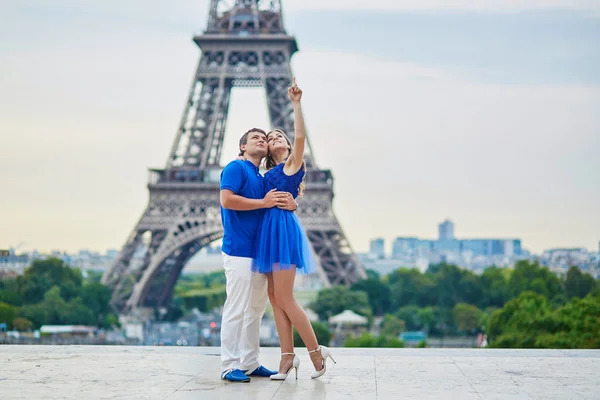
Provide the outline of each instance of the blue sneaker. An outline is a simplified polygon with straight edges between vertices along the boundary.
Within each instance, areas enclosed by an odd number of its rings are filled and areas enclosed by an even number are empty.
[[[223,371],[221,375],[221,379],[226,380],[232,382],[250,382],[250,377],[245,374],[242,370],[236,369],[231,369],[229,370]]]
[[[277,371],[273,371],[268,369],[261,365],[250,373],[246,371],[244,371],[247,375],[252,376],[265,377],[269,377],[273,375],[277,374]]]

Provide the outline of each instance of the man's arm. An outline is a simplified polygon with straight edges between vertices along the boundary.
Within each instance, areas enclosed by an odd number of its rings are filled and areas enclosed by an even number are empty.
[[[278,192],[274,189],[267,193],[263,199],[250,199],[236,194],[232,191],[227,189],[220,190],[220,201],[223,208],[239,211],[244,211],[255,210],[265,208],[271,208],[284,203],[289,194],[285,192]]]
[[[264,208],[264,199],[249,199],[242,196],[237,195],[230,190],[225,189],[220,191],[220,201],[223,208],[228,209],[239,211],[246,211],[260,209]]]

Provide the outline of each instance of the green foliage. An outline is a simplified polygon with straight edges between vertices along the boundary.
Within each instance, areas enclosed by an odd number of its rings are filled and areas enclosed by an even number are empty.
[[[381,280],[380,274],[378,272],[371,269],[367,269],[366,271],[367,279],[374,280]]]
[[[321,345],[328,346],[330,342],[331,338],[331,333],[329,329],[327,324],[314,321],[310,321],[316,336],[317,342]],[[305,347],[304,343],[294,327],[293,332],[294,347]]]
[[[110,326],[106,321],[113,311],[110,305],[111,291],[99,282],[99,274],[89,273],[85,282],[80,271],[71,268],[61,260],[54,258],[42,260],[35,260],[20,277],[0,280],[0,299],[5,302],[18,307],[15,318],[24,330],[38,328],[44,324],[80,324],[104,327]],[[116,320],[114,313],[111,320]]]
[[[180,276],[174,289],[174,296],[165,316],[161,319],[167,321],[175,321],[179,319],[184,315],[186,311],[190,311],[195,308],[202,312],[209,312],[218,307],[222,306],[226,300],[225,285],[225,276],[224,271],[218,271],[205,274],[188,274]]]
[[[5,278],[0,280],[0,302],[4,302],[14,306],[18,306],[22,305],[22,298],[20,294],[18,285],[17,278]]]
[[[112,313],[108,315],[107,316],[104,322],[106,322],[104,324],[106,328],[113,327],[120,327],[120,325],[117,314],[113,313]]]
[[[532,263],[526,260],[517,262],[509,280],[508,287],[509,297],[514,298],[527,291],[532,291],[542,295],[550,299],[563,293],[562,285],[557,275],[536,263]]]
[[[68,302],[62,297],[61,290],[58,286],[54,286],[46,292],[42,301],[36,304],[32,304],[23,306],[20,311],[20,316],[24,317],[33,322],[36,329],[42,325],[47,324],[58,324],[95,325],[97,321],[96,315],[88,308],[83,304],[80,298],[73,298]]]
[[[575,267],[571,267],[566,274],[566,278],[564,283],[565,289],[565,293],[568,298],[578,297],[579,298],[585,298],[588,294],[593,292],[597,288],[597,283],[591,275],[582,273],[579,268]]]
[[[23,300],[23,304],[36,304],[43,300],[44,296],[51,288],[55,286],[59,287],[62,295],[67,302],[73,298],[80,296],[83,279],[79,270],[72,269],[61,260],[56,258],[51,258],[43,260],[37,260],[32,263],[17,280],[20,294]]]
[[[369,303],[367,293],[360,291],[352,291],[344,286],[334,286],[319,291],[316,301],[308,307],[315,311],[321,320],[326,320],[330,317],[338,314],[347,309],[371,318],[372,312]]]
[[[405,328],[406,330],[411,331],[418,330],[421,326],[420,322],[418,318],[419,307],[414,305],[410,305],[401,308],[396,312],[395,316],[404,322]]]
[[[427,332],[433,327],[435,326],[436,318],[436,311],[434,307],[424,307],[417,310],[417,317],[419,325],[419,329],[423,330]]]
[[[371,279],[367,279],[356,282],[351,288],[352,291],[358,291],[365,292],[368,297],[368,301],[374,315],[382,315],[391,309],[391,301],[390,296],[391,294],[390,287],[380,280]]]
[[[366,332],[364,332],[358,338],[351,335],[344,342],[343,347],[377,348],[400,348],[404,347],[404,342],[397,338],[393,337],[388,337],[384,335],[381,335],[377,337],[373,336]]]
[[[505,273],[505,269],[494,267],[485,269],[481,277],[481,281],[483,289],[483,301],[479,302],[480,306],[485,307],[493,306],[496,307],[502,307],[508,298],[508,281]]]
[[[408,305],[419,305],[423,306],[432,304],[435,292],[435,283],[430,275],[423,275],[416,269],[410,269],[402,268],[395,271],[388,276],[388,281],[391,288],[391,297],[393,305],[395,309]]]
[[[84,284],[95,283],[100,283],[102,278],[103,274],[102,272],[92,270],[88,270],[85,274],[86,274],[85,281],[84,279]]]
[[[405,322],[394,315],[386,314],[381,324],[381,334],[387,336],[398,337],[403,330],[404,332],[405,326]]]
[[[9,304],[0,301],[0,323],[6,323],[9,330],[13,329],[13,320],[16,318],[17,308]]]
[[[96,282],[92,283],[89,283],[83,286],[81,297],[83,304],[91,310],[95,315],[105,315],[111,312],[110,301],[112,293],[108,287]]]
[[[453,319],[454,323],[458,330],[466,333],[476,331],[480,326],[480,322],[482,315],[482,313],[476,306],[464,303],[459,303],[454,307],[452,311]]]
[[[575,298],[565,305],[557,309],[553,309],[549,300],[542,295],[532,292],[524,292],[517,298],[510,301],[501,309],[494,312],[490,319],[488,332],[491,339],[491,347],[538,348],[600,348],[600,297],[590,295],[583,299]]]
[[[14,329],[20,332],[30,331],[33,327],[33,323],[29,320],[25,318],[19,317],[18,317],[13,320],[13,329]]]
[[[473,303],[478,299],[474,298],[480,294],[480,290],[470,277],[472,274],[470,271],[462,270],[453,265],[443,264],[435,275],[435,286],[438,306],[449,309],[453,308],[458,303],[462,302]]]
[[[419,348],[426,348],[427,346],[427,341],[425,340],[423,340],[419,342],[416,347]]]
[[[180,295],[186,308],[189,310],[196,308],[202,312],[209,312],[218,307],[224,304],[226,297],[225,287],[215,287],[215,288],[191,290]]]

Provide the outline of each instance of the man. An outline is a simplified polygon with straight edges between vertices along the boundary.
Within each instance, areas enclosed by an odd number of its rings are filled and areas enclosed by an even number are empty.
[[[252,272],[251,268],[256,236],[263,217],[263,209],[277,206],[284,209],[294,211],[297,205],[290,193],[272,191],[264,195],[263,177],[259,172],[259,165],[268,152],[266,133],[261,129],[253,128],[243,135],[239,143],[240,153],[246,160],[234,160],[226,166],[221,174],[220,189],[221,215],[224,232],[222,248],[226,278],[226,300],[223,310],[221,329],[221,348],[222,370],[221,378],[233,382],[250,382],[250,376],[270,377],[278,372],[266,369],[258,363],[260,322],[265,311],[268,297],[266,275]]]

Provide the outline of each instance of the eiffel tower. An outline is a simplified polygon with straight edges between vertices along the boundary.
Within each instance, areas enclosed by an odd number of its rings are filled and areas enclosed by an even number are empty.
[[[171,299],[176,281],[187,261],[202,248],[221,238],[223,233],[220,217],[219,189],[220,165],[231,90],[235,87],[265,87],[271,127],[280,127],[293,139],[293,109],[287,94],[292,75],[290,64],[291,57],[298,49],[295,38],[287,34],[283,22],[281,1],[247,0],[211,0],[207,27],[204,33],[193,38],[202,52],[176,136],[165,168],[149,170],[149,204],[110,269],[103,274],[102,282],[112,289],[112,303],[122,314],[145,308],[165,307]],[[333,191],[333,177],[331,171],[317,168],[309,141],[305,153],[307,167],[305,196],[299,200],[298,215],[304,227],[319,265],[318,274],[325,287],[339,284],[348,286],[367,275],[355,256],[332,209]]]

